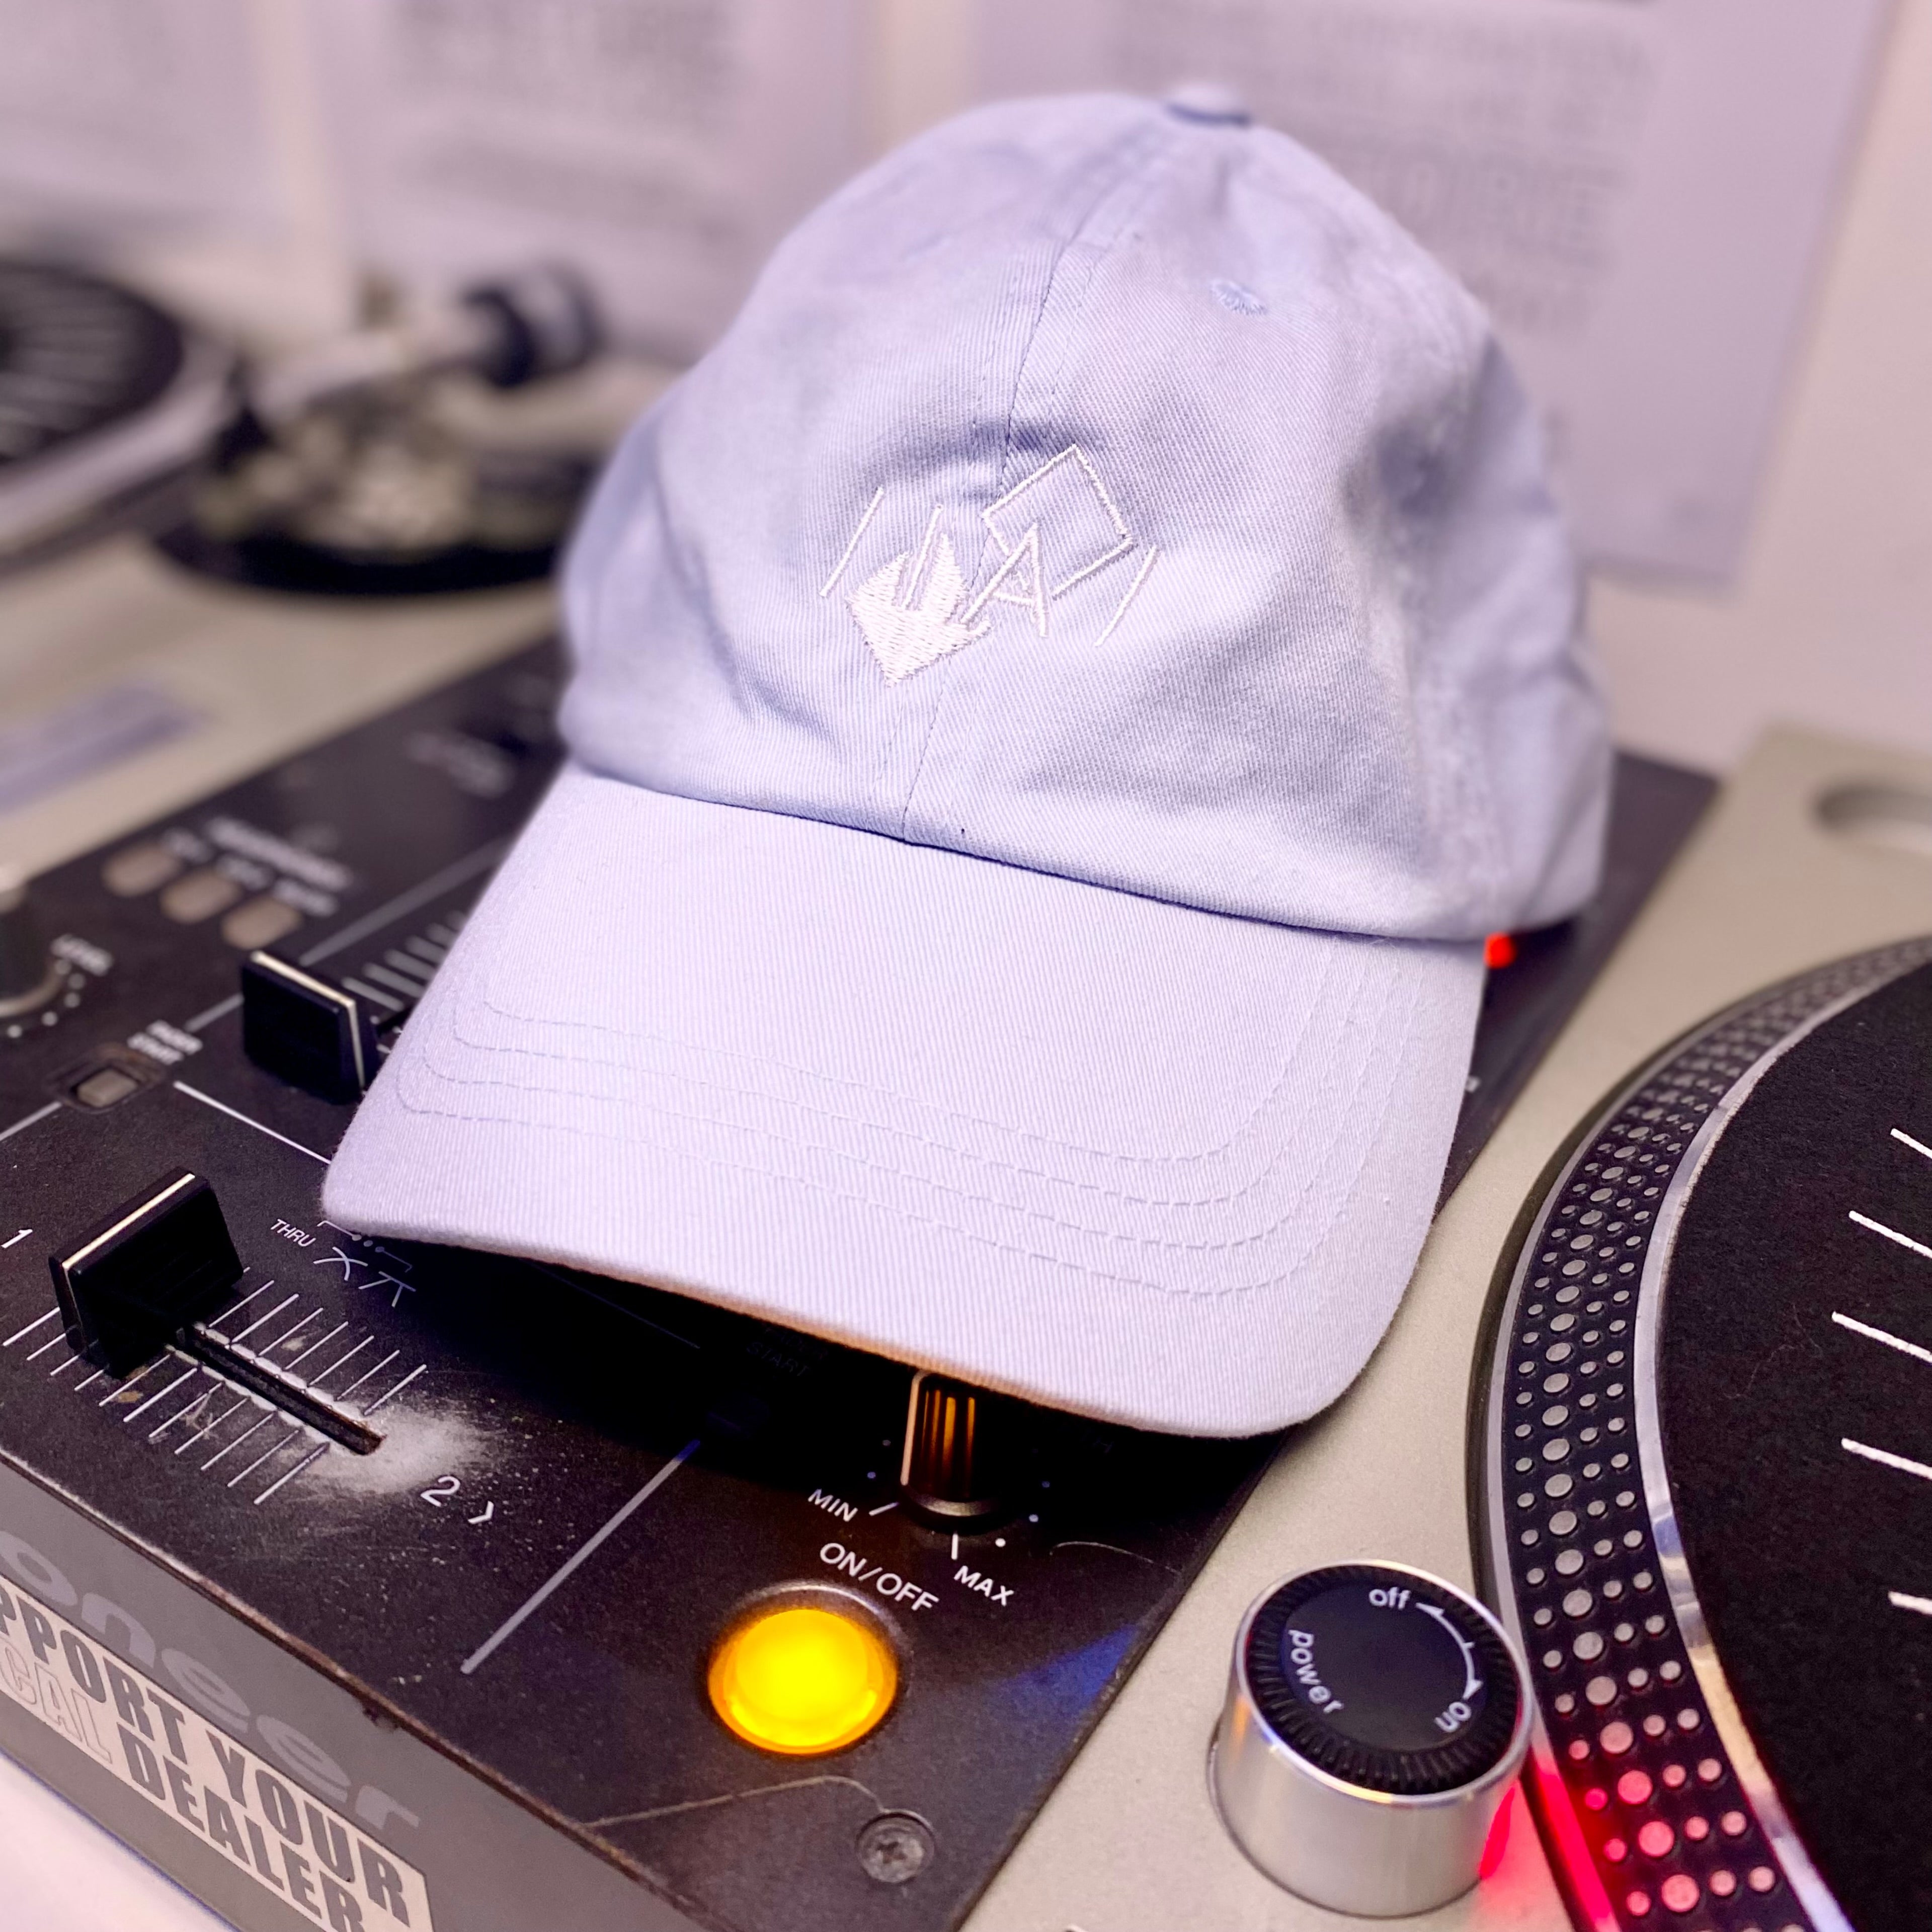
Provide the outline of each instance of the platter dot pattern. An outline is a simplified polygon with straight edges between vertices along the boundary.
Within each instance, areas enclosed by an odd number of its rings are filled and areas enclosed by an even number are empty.
[[[1918,940],[1829,964],[1756,995],[1699,1030],[1638,1078],[1588,1132],[1531,1226],[1502,1316],[1484,1432],[1490,1501],[1485,1555],[1496,1594],[1528,1657],[1539,1724],[1532,1750],[1565,1790],[1614,1916],[1629,1932],[1664,1924],[1697,1932],[1816,1932],[1739,1780],[1697,1682],[1664,1579],[1647,1498],[1647,1469],[1638,1443],[1634,1339],[1646,1256],[1664,1196],[1704,1122],[1765,1055],[1824,1010],[1932,960],[1932,940]]]

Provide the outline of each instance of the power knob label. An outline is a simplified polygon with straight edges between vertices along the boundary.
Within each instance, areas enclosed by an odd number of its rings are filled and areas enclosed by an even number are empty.
[[[1451,1790],[1482,1778],[1508,1750],[1521,1700],[1515,1664],[1506,1644],[1485,1616],[1461,1594],[1430,1580],[1373,1565],[1347,1565],[1312,1572],[1282,1586],[1263,1605],[1251,1624],[1244,1664],[1257,1708],[1270,1730],[1319,1769],[1370,1791],[1416,1795]]]

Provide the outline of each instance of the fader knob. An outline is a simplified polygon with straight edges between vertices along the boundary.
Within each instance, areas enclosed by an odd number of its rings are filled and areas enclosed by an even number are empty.
[[[1011,1450],[1009,1405],[964,1383],[923,1371],[913,1376],[900,1474],[900,1488],[909,1506],[920,1514],[958,1526],[992,1516],[1003,1508],[1005,1468]]]
[[[182,1330],[224,1307],[244,1270],[213,1191],[207,1180],[186,1170],[176,1168],[123,1203],[97,1225],[50,1256],[50,1265],[68,1341],[73,1349],[114,1375],[124,1374],[155,1356]]]
[[[352,992],[321,976],[264,951],[250,954],[242,967],[242,1030],[244,1051],[252,1061],[293,1086],[330,1102],[344,1102],[358,1100],[374,1078],[379,1063],[374,1024],[362,1002]]]
[[[26,874],[15,866],[0,862],[0,1019],[44,1006],[59,989],[58,967],[43,943],[28,895]]]
[[[1526,1754],[1531,1718],[1522,1668],[1514,1642],[1488,1610],[1441,1580],[1399,1565],[1349,1564],[1310,1571],[1278,1586],[1251,1607],[1238,1635],[1228,1697],[1215,1742],[1212,1780],[1223,1821],[1251,1859],[1276,1881],[1318,1904],[1353,1914],[1387,1917],[1430,1910],[1473,1885],[1492,1820]]]

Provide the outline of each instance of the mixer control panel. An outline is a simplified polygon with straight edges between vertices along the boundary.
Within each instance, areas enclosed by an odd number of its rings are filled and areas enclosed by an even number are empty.
[[[250,1932],[310,1924],[515,1932],[566,1916],[573,1928],[938,1932],[964,1919],[1216,1542],[1278,1443],[1157,1438],[1049,1412],[664,1292],[525,1261],[378,1238],[323,1216],[320,1183],[350,1119],[557,766],[558,651],[538,644],[35,879],[0,884],[0,1743]],[[1450,1179],[1463,1170],[1702,806],[1707,788],[1682,773],[1624,761],[1609,886],[1589,914],[1522,944],[1489,988]],[[1264,1869],[1315,1758],[1282,1784],[1261,1705],[1219,1761],[1228,1822]],[[1502,1754],[1408,1809],[1457,1818],[1424,1863],[1436,1891],[1460,1880],[1515,1736],[1491,1670]]]
[[[224,1750],[265,1750],[275,1779],[320,1820],[303,1840],[319,1902],[334,1815],[421,1893],[432,1921],[488,1932],[536,1880],[576,1910],[614,1885],[612,1924],[861,1928],[956,1923],[1181,1592],[1273,1444],[1174,1442],[1052,1415],[669,1294],[518,1261],[376,1238],[322,1217],[319,1182],[364,1090],[555,767],[556,652],[541,646],[31,883],[4,916],[13,1010],[0,1040],[0,1591],[22,1611],[73,1627],[78,1656],[159,1685]],[[146,1818],[150,1854],[245,1926],[291,1923],[289,1869],[256,1862],[244,1810],[218,1802]],[[143,1759],[64,1675],[70,1724],[0,1696],[0,1742],[142,1843],[88,1780],[116,1768],[136,1812],[154,1810]],[[349,1692],[346,1714],[267,1732],[236,1715],[314,1702],[322,1684]],[[385,1774],[359,1819],[352,1766],[379,1759]],[[131,1550],[145,1552],[133,1583],[100,1584]],[[170,1684],[170,1648],[210,1669]],[[358,1880],[364,1925],[385,1923]]]

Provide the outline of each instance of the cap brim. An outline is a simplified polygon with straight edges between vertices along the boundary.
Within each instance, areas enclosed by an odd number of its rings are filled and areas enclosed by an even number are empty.
[[[1322,1408],[1361,1368],[1397,1304],[1427,1228],[1462,1092],[1482,982],[1479,948],[1302,931],[1196,910],[812,820],[665,795],[568,769],[464,930],[356,1119],[325,1185],[326,1212],[350,1227],[521,1254],[674,1289],[1052,1405],[1160,1430],[1234,1436],[1280,1427]]]

